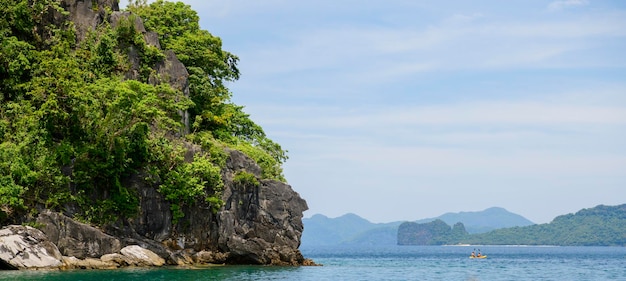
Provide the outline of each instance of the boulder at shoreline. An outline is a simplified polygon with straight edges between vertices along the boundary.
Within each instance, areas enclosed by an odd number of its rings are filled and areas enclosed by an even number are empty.
[[[127,266],[161,266],[165,264],[165,260],[153,252],[137,245],[130,245],[123,248],[118,252],[105,254],[97,258],[92,257],[78,258],[74,256],[63,256],[55,244],[51,242],[43,232],[35,228],[29,226],[15,225],[10,225],[0,229],[0,270],[33,269],[112,269]]]
[[[5,269],[15,269],[32,268],[36,269],[43,268],[59,268],[62,264],[61,260],[62,256],[55,244],[49,241],[48,237],[44,233],[37,229],[29,226],[15,225],[11,225],[0,229],[0,268]]]

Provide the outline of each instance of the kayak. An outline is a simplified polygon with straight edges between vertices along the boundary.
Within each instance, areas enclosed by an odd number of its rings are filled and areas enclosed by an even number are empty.
[[[487,258],[487,255],[482,255],[480,256],[471,256],[468,258],[472,259],[476,258],[477,259],[483,259]]]

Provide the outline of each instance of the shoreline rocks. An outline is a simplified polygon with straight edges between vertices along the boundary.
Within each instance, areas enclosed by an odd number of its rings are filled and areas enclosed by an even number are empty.
[[[0,264],[7,269],[33,268],[37,269],[44,268],[56,268],[62,265],[61,260],[62,256],[57,247],[51,243],[45,234],[39,230],[29,226],[15,225],[11,225],[4,228],[0,229]]]
[[[0,229],[0,270],[62,270],[85,269],[115,269],[125,267],[158,267],[167,265],[164,259],[152,251],[137,245],[129,245],[114,253],[105,254],[98,258],[91,257],[79,258],[72,256],[63,256],[55,244],[53,244],[43,232],[30,226],[10,225]],[[202,251],[189,255],[188,262],[179,264],[178,266],[223,265],[228,258],[228,254],[208,251]],[[286,265],[318,266],[318,264],[309,259],[305,259],[300,264],[277,263],[275,264]]]
[[[36,221],[37,224],[42,226],[41,231],[46,234],[52,243],[54,243],[63,256],[72,256],[80,259],[91,258],[99,258],[105,254],[119,252],[122,247],[119,239],[104,233],[96,228],[86,224],[78,222],[62,214],[47,210],[43,210],[39,215]]]
[[[53,244],[43,232],[35,228],[29,226],[15,225],[10,225],[0,229],[0,270],[41,269],[60,269],[64,270],[73,269],[112,269],[130,266],[142,267],[151,266],[157,267],[165,265],[165,260],[153,252],[137,245],[130,245],[123,248],[117,253],[113,253],[105,254],[98,258],[91,257],[79,258],[72,256],[63,256],[55,244]]]

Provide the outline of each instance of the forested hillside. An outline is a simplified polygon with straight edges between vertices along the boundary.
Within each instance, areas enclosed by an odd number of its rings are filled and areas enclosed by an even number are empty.
[[[125,183],[133,176],[139,175],[155,185],[170,203],[175,222],[184,215],[180,208],[199,198],[206,200],[215,211],[223,205],[219,195],[223,185],[220,170],[225,164],[227,148],[241,150],[261,165],[263,177],[284,181],[281,165],[287,158],[286,151],[266,136],[262,128],[253,122],[240,106],[233,103],[226,83],[239,79],[238,57],[222,49],[221,39],[199,28],[198,14],[185,4],[159,1],[148,4],[143,0],[131,3],[125,16],[113,20],[111,8],[97,7],[95,0],[92,9],[100,20],[92,29],[79,30],[60,0],[2,0],[0,4],[0,85],[0,223],[25,221],[43,208],[63,211],[87,222],[101,224],[132,216],[139,210],[137,196]],[[185,65],[189,83],[178,86],[156,70],[170,60],[170,53],[169,49]],[[195,146],[205,152],[190,157],[185,153]],[[138,30],[136,14],[142,17],[145,31]],[[157,34],[158,43],[148,42],[146,34]],[[238,180],[252,180],[249,175],[241,174]]]
[[[486,233],[474,234],[469,234],[464,231],[462,223],[455,224],[453,229],[442,221],[421,224],[413,223],[405,223],[398,228],[398,245],[407,245],[479,244],[488,245],[548,245],[571,246],[626,246],[626,204],[617,206],[608,206],[600,205],[593,208],[583,209],[574,214],[563,215],[555,218],[552,222],[545,224],[537,224],[528,226],[497,229]]]
[[[583,209],[573,214],[568,214],[556,217],[553,221],[547,224],[541,224],[523,227],[519,227],[500,229],[490,232],[471,236],[463,241],[474,244],[490,244],[545,245],[594,246],[622,246],[626,245],[626,204],[617,206],[607,206],[601,205],[593,208]]]

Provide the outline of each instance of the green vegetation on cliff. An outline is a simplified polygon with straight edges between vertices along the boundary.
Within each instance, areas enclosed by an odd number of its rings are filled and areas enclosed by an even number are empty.
[[[170,201],[175,220],[183,218],[182,207],[202,197],[215,211],[221,206],[220,191],[223,185],[220,170],[225,164],[225,148],[239,149],[258,162],[265,177],[284,181],[281,165],[287,158],[285,150],[264,135],[264,131],[245,114],[242,107],[231,102],[231,93],[224,84],[239,79],[238,57],[221,49],[221,40],[199,27],[197,13],[186,4],[157,1],[148,5],[143,1],[131,3],[129,10],[143,18],[147,31],[157,32],[162,49],[146,42],[144,34],[136,29],[134,15],[122,17],[116,25],[108,21],[114,12],[108,7],[99,7],[95,0],[92,9],[104,15],[104,20],[82,38],[77,35],[77,29],[60,0],[7,0],[0,3],[0,95],[0,223],[34,214],[41,208],[67,210],[86,221],[99,224],[134,216],[138,210],[138,199],[133,190],[124,184],[132,175],[143,174]],[[171,50],[187,68],[189,85],[188,95],[181,89],[160,81],[166,81],[168,77],[160,77],[155,65],[163,63],[167,55],[163,50]],[[191,159],[184,158],[191,142],[204,149]],[[181,116],[181,112],[188,112],[191,121],[189,134]]]

